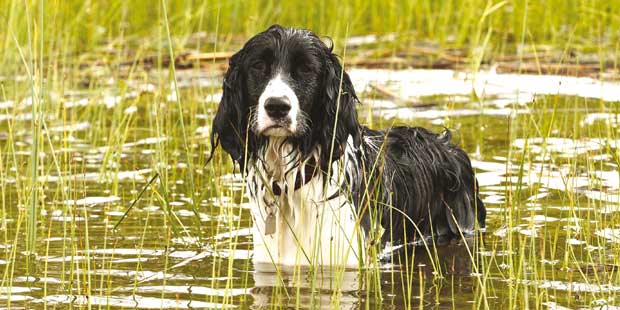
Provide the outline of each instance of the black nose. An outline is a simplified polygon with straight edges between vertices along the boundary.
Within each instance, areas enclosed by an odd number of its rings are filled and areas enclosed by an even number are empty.
[[[284,97],[273,97],[267,99],[264,107],[269,117],[276,119],[282,118],[288,115],[289,110],[290,112],[291,106],[289,100]]]

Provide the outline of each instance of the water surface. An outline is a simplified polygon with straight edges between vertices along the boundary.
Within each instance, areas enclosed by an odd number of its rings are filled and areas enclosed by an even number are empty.
[[[352,70],[351,75],[363,100],[359,112],[362,122],[376,128],[403,124],[428,127],[438,131],[446,127],[455,131],[455,139],[471,156],[480,184],[480,193],[488,209],[487,229],[476,242],[445,245],[430,253],[420,247],[391,262],[363,270],[307,270],[253,265],[249,205],[243,194],[243,181],[224,156],[205,166],[210,150],[208,139],[210,123],[219,98],[220,77],[207,72],[179,71],[179,94],[153,72],[119,82],[112,78],[101,84],[85,83],[61,92],[51,91],[46,100],[38,182],[40,187],[35,254],[26,251],[26,213],[32,180],[28,167],[33,137],[30,127],[32,101],[25,86],[17,82],[10,99],[0,102],[1,188],[3,192],[0,241],[0,308],[53,309],[78,308],[199,309],[212,308],[267,309],[278,308],[401,309],[407,306],[440,309],[522,307],[539,303],[552,310],[619,306],[620,212],[618,154],[618,85],[586,79],[484,75],[476,79],[451,71]],[[117,228],[113,229],[148,182],[153,181]]]

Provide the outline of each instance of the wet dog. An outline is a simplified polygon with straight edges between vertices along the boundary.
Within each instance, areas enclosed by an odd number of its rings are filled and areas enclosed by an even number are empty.
[[[350,79],[330,47],[311,31],[274,25],[250,39],[230,60],[223,84],[223,95],[212,125],[211,142],[213,151],[220,144],[246,176],[254,227],[254,262],[293,265],[363,265],[371,246],[393,247],[397,245],[461,238],[472,234],[476,227],[484,227],[486,211],[478,196],[477,183],[469,158],[466,153],[451,142],[451,133],[447,131],[437,134],[420,127],[393,127],[383,130],[375,130],[359,125],[356,108],[359,101]]]

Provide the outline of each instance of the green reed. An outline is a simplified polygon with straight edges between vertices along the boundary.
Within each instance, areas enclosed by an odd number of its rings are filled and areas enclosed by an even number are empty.
[[[271,0],[245,1],[169,1],[164,3],[167,13],[167,23],[174,37],[174,42],[167,42],[166,36],[160,37],[159,6],[148,0],[127,1],[30,1],[26,3],[12,0],[1,3],[0,7],[8,22],[0,24],[0,42],[4,42],[3,66],[19,63],[13,44],[13,34],[21,43],[28,40],[27,28],[21,27],[19,16],[45,2],[45,10],[40,21],[46,23],[45,38],[41,40],[43,50],[54,51],[53,56],[61,59],[71,55],[88,53],[108,60],[140,48],[155,51],[161,46],[178,50],[198,49],[211,50],[216,46],[236,48],[242,39],[276,23],[312,29],[318,33],[338,39],[344,38],[348,26],[350,36],[372,33],[381,34],[396,34],[398,40],[389,44],[405,50],[412,42],[433,41],[441,48],[464,48],[474,60],[486,54],[485,60],[496,56],[517,54],[521,56],[528,51],[527,46],[531,44],[541,47],[565,48],[567,42],[571,42],[570,51],[602,53],[618,49],[619,33],[613,29],[620,29],[619,7],[620,1],[587,0],[567,1],[555,0],[495,1],[487,0],[407,1],[353,0],[336,3],[324,0],[319,2],[289,1],[285,3]],[[218,29],[218,38],[208,38],[205,43],[196,43],[191,34],[202,32],[211,35]],[[120,48],[121,53],[106,54],[102,46]]]
[[[138,229],[121,223],[116,227],[104,227],[104,236],[121,235],[124,231],[139,230],[138,250],[147,246],[152,222],[163,221],[165,249],[171,246],[173,237],[194,237],[213,251],[233,253],[239,246],[237,236],[228,241],[212,240],[211,236],[248,227],[247,214],[239,205],[239,193],[226,187],[218,178],[234,170],[227,156],[218,150],[212,162],[204,166],[210,146],[195,130],[210,123],[216,105],[203,99],[220,91],[218,86],[180,88],[176,69],[163,63],[186,51],[234,51],[251,35],[274,23],[304,27],[334,38],[337,52],[350,58],[346,38],[367,34],[394,34],[396,39],[379,47],[393,54],[426,41],[440,50],[460,49],[474,72],[496,57],[516,54],[520,62],[529,54],[536,56],[550,50],[560,50],[565,55],[591,53],[618,62],[620,35],[620,1],[541,1],[376,1],[233,1],[162,1],[153,6],[153,1],[29,1],[9,0],[0,2],[0,43],[3,47],[0,68],[1,101],[31,99],[31,108],[16,106],[2,110],[9,117],[0,124],[7,137],[0,145],[1,226],[4,245],[1,287],[14,286],[14,277],[28,267],[27,274],[46,277],[51,272],[45,259],[41,274],[32,257],[49,256],[51,237],[62,238],[62,257],[72,257],[60,266],[64,292],[110,296],[116,293],[111,275],[114,253],[93,264],[94,219],[89,217],[90,207],[53,203],[80,199],[88,189],[87,182],[61,177],[56,185],[42,181],[42,174],[75,175],[89,171],[85,161],[75,164],[72,153],[61,151],[69,148],[70,133],[64,132],[63,145],[56,147],[48,128],[55,119],[67,126],[83,120],[93,125],[79,137],[94,144],[107,147],[100,170],[104,187],[123,201],[119,206],[105,206],[105,210],[124,211],[135,201],[127,216],[145,216]],[[563,99],[549,95],[529,104],[529,115],[507,118],[507,161],[517,167],[516,171],[506,168],[511,181],[504,185],[505,202],[500,207],[500,219],[474,247],[491,254],[468,253],[474,269],[475,298],[472,309],[491,308],[498,298],[505,298],[508,308],[537,307],[560,298],[564,306],[583,306],[576,300],[618,300],[618,292],[576,293],[527,284],[532,281],[565,279],[568,272],[575,282],[586,282],[601,286],[619,283],[620,247],[595,234],[603,227],[616,227],[620,222],[618,212],[608,214],[592,211],[606,207],[602,202],[584,198],[567,183],[562,190],[539,198],[540,186],[527,186],[528,170],[536,163],[566,167],[567,175],[587,174],[594,190],[606,191],[590,174],[609,168],[603,162],[585,154],[584,158],[565,158],[551,151],[545,141],[539,154],[510,145],[517,138],[549,138],[566,136],[574,138],[597,137],[607,140],[603,154],[609,156],[608,164],[620,165],[618,149],[610,143],[618,139],[617,129],[608,124],[587,127],[586,131],[577,124],[584,112],[560,113],[562,108],[619,114],[617,105],[580,98]],[[426,292],[435,290],[434,303],[438,304],[441,290],[459,288],[453,275],[442,273],[437,249],[428,245],[433,273],[427,274],[407,263],[393,269],[392,280],[400,280],[402,285],[383,292],[379,266],[359,270],[363,293],[362,307],[371,308],[371,300],[382,300],[392,293],[407,296],[407,308],[417,308],[433,299]],[[167,138],[155,142],[150,164],[158,180],[131,183],[129,191],[119,186],[120,155],[127,142],[145,136]],[[529,218],[528,229],[537,226],[533,216],[541,213],[532,204],[558,203],[567,210],[560,213],[567,218],[583,218],[579,231],[567,231],[557,228],[538,231],[544,238],[533,239],[517,232],[522,218]],[[233,258],[217,257],[210,266],[210,287],[228,290],[235,287],[236,266]],[[93,96],[88,106],[70,109],[54,96],[62,97],[85,80]],[[483,142],[483,124],[473,123],[462,129],[462,143],[469,151]],[[300,282],[310,281],[314,306],[327,306],[319,300],[321,275],[316,269],[308,276],[300,269],[292,277]],[[304,306],[300,287],[288,291],[279,270],[275,275],[281,285],[273,294],[272,299],[290,298],[300,307]],[[177,217],[171,196],[181,193],[190,198],[195,219]],[[336,278],[330,297],[331,309],[341,306],[344,269],[327,269]],[[110,88],[119,94],[119,104],[109,109],[101,105],[110,76],[114,81]],[[155,84],[154,91],[131,97],[130,80]],[[360,117],[377,128],[392,124],[374,117],[370,108],[360,107]],[[74,220],[59,222],[42,220],[41,212],[58,211]],[[211,214],[219,222],[212,231],[200,225],[200,212]],[[154,76],[142,69],[139,60],[155,54]],[[159,205],[165,210],[163,220],[140,209],[149,205]],[[588,252],[569,244],[571,237],[603,250]],[[233,304],[239,300],[229,295],[204,297],[209,301]],[[125,170],[142,168],[137,158],[126,163]],[[24,131],[32,138],[25,157],[23,153]],[[16,116],[25,111],[30,113],[31,122],[18,121]],[[218,205],[200,206],[200,201],[212,197]],[[508,232],[504,238],[492,235],[502,226]],[[370,260],[377,259],[381,249],[372,247]],[[72,258],[83,254],[88,259],[78,264]],[[479,157],[494,149],[481,145]],[[114,249],[116,245],[106,239],[103,249]],[[125,114],[128,107],[136,107],[140,114]],[[20,261],[21,251],[28,252],[28,263]],[[173,268],[165,255],[165,274]],[[27,82],[11,81],[11,77],[25,76]],[[251,277],[247,271],[242,281],[249,286]],[[130,60],[128,72],[118,64]],[[45,283],[45,295],[51,294],[50,284]],[[174,92],[175,102],[168,102],[166,97]],[[217,281],[218,277],[229,277],[224,285]],[[143,271],[143,266],[136,263],[135,272]],[[203,120],[192,117],[197,114],[207,115]],[[485,100],[477,93],[471,100]],[[242,267],[251,271],[251,261]],[[134,289],[140,284],[136,273]],[[9,182],[11,176],[16,176],[14,185]],[[104,220],[117,220],[106,215]]]

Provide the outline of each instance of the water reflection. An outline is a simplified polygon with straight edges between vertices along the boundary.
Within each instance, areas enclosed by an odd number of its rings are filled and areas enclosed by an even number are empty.
[[[336,304],[341,309],[356,309],[359,303],[359,299],[356,293],[361,287],[359,271],[342,269],[336,270],[322,270],[312,271],[307,268],[280,267],[276,268],[272,265],[262,264],[257,264],[253,275],[254,286],[251,290],[254,308],[259,309],[286,308],[317,309],[333,309]]]
[[[468,242],[457,242],[428,249],[418,246],[396,249],[389,258],[382,263],[362,269],[346,269],[335,267],[325,267],[315,270],[305,267],[276,266],[269,264],[254,264],[254,287],[250,290],[253,300],[254,309],[292,308],[311,309],[358,309],[368,307],[375,309],[399,309],[409,302],[436,303],[438,289],[446,294],[448,289],[437,285],[436,279],[469,279],[475,272],[470,254],[479,252],[473,245],[473,239]],[[468,303],[467,298],[453,296],[445,300],[450,300],[451,305]],[[412,295],[409,301],[403,294],[403,289]]]

